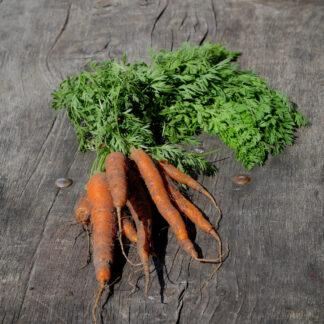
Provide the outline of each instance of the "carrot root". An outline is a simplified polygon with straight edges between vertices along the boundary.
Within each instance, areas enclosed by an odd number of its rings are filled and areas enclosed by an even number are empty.
[[[151,225],[150,223],[152,218],[151,211],[151,207],[150,202],[145,189],[144,185],[140,179],[138,173],[133,169],[129,168],[128,178],[131,184],[130,188],[130,193],[128,201],[127,200],[126,205],[131,213],[132,217],[135,222],[137,230],[138,237],[137,244],[137,248],[138,254],[142,263],[146,281],[145,286],[145,293],[147,296],[150,281],[149,260],[151,237]]]
[[[134,293],[136,289],[136,285],[131,282],[131,279],[134,274],[142,270],[140,269],[138,269],[133,271],[129,274],[128,279],[128,281],[127,279],[129,285],[133,287],[129,294],[127,295],[127,299],[128,298]]]
[[[117,212],[117,216],[119,232],[118,238],[119,240],[122,253],[125,258],[131,265],[136,267],[141,265],[141,263],[135,263],[128,258],[124,249],[124,245],[122,241],[122,231],[121,214],[121,208],[119,207],[116,208]]]
[[[124,214],[122,217],[121,222],[122,220],[122,231],[123,235],[127,237],[128,240],[132,243],[137,243],[138,239],[137,233],[130,219]]]
[[[90,232],[88,226],[86,226],[85,230],[86,230],[88,242],[87,253],[87,257],[85,262],[83,266],[81,266],[80,270],[82,270],[84,268],[90,263],[91,259],[90,240]]]
[[[218,266],[214,269],[210,276],[204,281],[200,287],[200,291],[205,287],[207,283],[211,280],[222,266],[224,257],[226,257],[228,255],[229,251],[229,247],[227,245],[227,251],[221,255],[219,259],[220,259]],[[206,262],[204,261],[206,260],[202,259],[197,260],[199,261]],[[216,262],[218,262],[217,260]]]
[[[79,222],[73,222],[73,223],[61,226],[58,230],[55,237],[57,238],[55,239],[58,239],[64,230],[65,230],[71,227],[79,224]]]
[[[102,295],[105,289],[105,286],[102,286],[99,290],[97,294],[96,300],[94,305],[92,309],[92,313],[94,324],[98,323],[97,322],[96,315],[96,310],[98,307],[99,302]]]

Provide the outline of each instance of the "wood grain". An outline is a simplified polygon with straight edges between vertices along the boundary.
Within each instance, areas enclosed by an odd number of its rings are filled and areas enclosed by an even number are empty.
[[[232,151],[214,137],[203,135],[203,149],[207,151],[219,147],[221,151],[210,156],[220,170],[214,178],[200,178],[201,182],[215,196],[223,211],[220,232],[225,244],[230,244],[230,254],[222,268],[201,293],[199,287],[212,271],[213,265],[196,263],[180,249],[173,234],[166,229],[156,232],[161,257],[152,267],[152,282],[148,297],[144,297],[144,276],[133,275],[139,289],[127,299],[130,288],[126,280],[133,269],[121,260],[114,274],[122,279],[104,296],[102,318],[105,323],[322,323],[324,316],[324,236],[323,218],[324,194],[323,113],[324,5],[322,0],[296,1],[206,0],[202,1],[130,0],[77,1],[3,0],[0,5],[0,206],[0,323],[92,323],[87,307],[97,287],[93,266],[78,270],[85,260],[87,242],[84,234],[74,241],[81,228],[73,227],[56,237],[59,227],[73,219],[73,208],[84,189],[94,155],[78,153],[75,132],[65,116],[51,111],[51,93],[66,76],[81,71],[90,59],[99,61],[127,54],[130,61],[141,60],[149,61],[147,49],[150,44],[154,49],[177,49],[185,40],[197,45],[209,40],[243,52],[239,61],[241,68],[258,70],[272,87],[286,92],[313,126],[298,131],[295,145],[250,172],[251,183],[240,187],[231,181],[234,175],[245,172],[242,166],[236,162]],[[214,257],[217,244],[198,229],[195,240],[205,257]],[[192,200],[215,222],[215,212],[207,199],[192,192]],[[73,186],[60,191],[54,185],[55,178],[67,176],[74,180]],[[129,254],[136,259],[136,248],[130,247]]]

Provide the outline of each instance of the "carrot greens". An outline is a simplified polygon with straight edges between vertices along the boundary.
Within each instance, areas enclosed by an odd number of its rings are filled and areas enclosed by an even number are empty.
[[[228,51],[224,46],[207,42],[202,46],[190,46],[187,42],[177,51],[169,51],[163,50],[155,52],[150,48],[151,65],[141,62],[127,63],[125,54],[121,62],[114,60],[98,63],[90,62],[87,70],[67,78],[53,94],[54,99],[53,108],[58,111],[65,108],[70,119],[75,127],[81,151],[89,150],[97,152],[98,157],[95,169],[103,170],[103,163],[98,163],[110,152],[118,151],[128,155],[133,148],[140,148],[151,154],[157,160],[166,160],[173,163],[181,170],[191,169],[211,174],[215,173],[215,168],[201,155],[189,152],[183,148],[189,145],[193,146],[201,144],[195,137],[202,132],[216,135],[235,151],[237,160],[242,162],[247,169],[251,169],[255,164],[262,165],[268,154],[277,155],[288,145],[293,145],[294,130],[303,125],[308,125],[308,121],[294,108],[286,95],[280,92],[270,89],[263,78],[258,77],[256,72],[239,70],[234,62],[240,53]]]

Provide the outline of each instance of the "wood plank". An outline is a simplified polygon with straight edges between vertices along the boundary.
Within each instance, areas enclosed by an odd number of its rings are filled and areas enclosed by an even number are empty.
[[[312,123],[312,127],[299,130],[295,144],[279,156],[270,158],[263,167],[256,167],[250,173],[252,181],[242,188],[231,181],[235,174],[246,171],[234,158],[233,152],[215,137],[203,135],[203,150],[207,151],[219,147],[221,151],[210,156],[220,170],[214,178],[201,177],[202,184],[215,196],[223,211],[220,234],[232,251],[222,268],[201,293],[199,287],[215,266],[195,262],[181,250],[170,230],[157,231],[161,258],[152,268],[152,282],[148,297],[144,297],[144,279],[136,273],[139,289],[127,299],[130,288],[126,280],[133,269],[123,261],[113,271],[122,278],[114,287],[111,295],[105,294],[106,301],[102,313],[103,323],[145,322],[202,323],[320,323],[324,317],[324,247],[322,219],[323,215],[323,121],[323,72],[320,68],[323,57],[323,26],[324,6],[322,1],[200,1],[139,0],[69,1],[13,0],[0,2],[0,101],[1,105],[0,132],[0,205],[0,283],[0,323],[92,323],[87,307],[97,287],[92,264],[80,271],[86,252],[86,239],[84,235],[74,242],[80,229],[75,226],[56,237],[58,228],[73,218],[73,208],[86,183],[94,155],[78,153],[75,134],[66,117],[61,114],[57,116],[50,110],[51,98],[50,94],[67,75],[81,71],[90,59],[97,61],[118,57],[125,51],[130,61],[141,60],[149,61],[146,47],[176,49],[186,40],[195,45],[210,40],[243,52],[239,62],[243,69],[257,69],[272,87],[286,92]],[[211,257],[215,254],[217,244],[198,229],[195,240],[204,255]],[[207,200],[192,192],[192,200],[215,222],[215,213]],[[70,176],[75,182],[66,190],[55,189],[54,180],[61,176]],[[136,249],[132,246],[129,251],[132,258],[136,258]]]

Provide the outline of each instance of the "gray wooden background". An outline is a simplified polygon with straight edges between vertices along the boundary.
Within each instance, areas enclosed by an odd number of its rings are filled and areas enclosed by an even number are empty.
[[[324,151],[323,130],[324,2],[320,0],[255,1],[227,0],[196,1],[114,0],[56,0],[0,0],[0,253],[0,323],[92,323],[88,305],[97,287],[93,265],[80,270],[86,254],[86,238],[83,234],[76,240],[81,228],[74,226],[56,238],[57,229],[73,218],[73,209],[86,183],[94,155],[78,153],[75,133],[64,114],[56,115],[51,109],[51,93],[67,75],[81,71],[90,59],[99,61],[121,56],[126,51],[130,60],[148,60],[147,49],[149,44],[155,49],[177,49],[185,40],[197,45],[208,39],[244,53],[239,61],[242,69],[257,69],[273,88],[284,91],[312,123],[311,127],[298,130],[295,144],[278,157],[270,158],[263,167],[256,167],[250,173],[253,181],[241,187],[232,183],[232,177],[245,169],[235,161],[233,152],[214,137],[204,137],[204,150],[222,149],[210,157],[220,170],[214,178],[201,177],[200,181],[215,196],[224,213],[219,232],[225,244],[230,244],[230,255],[219,272],[201,293],[198,286],[212,273],[214,265],[196,263],[180,249],[172,232],[164,229],[155,238],[161,244],[160,258],[152,268],[152,283],[147,297],[143,296],[144,279],[139,275],[133,275],[139,289],[128,298],[130,287],[126,280],[133,269],[120,258],[114,271],[121,279],[110,293],[106,292],[102,299],[102,322],[110,323],[324,323],[324,236],[323,217]],[[198,229],[195,240],[205,256],[213,257],[217,244]],[[215,222],[215,212],[208,200],[194,193],[191,198]],[[75,181],[69,189],[59,190],[54,186],[55,179],[62,176],[70,177]],[[132,258],[136,258],[136,249],[132,246],[128,252]]]

